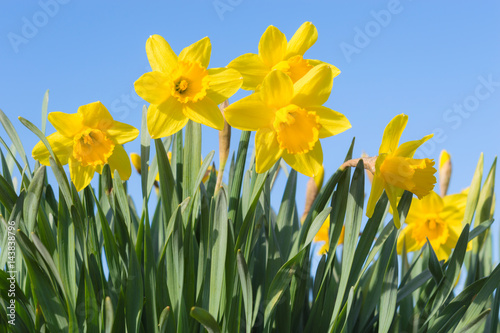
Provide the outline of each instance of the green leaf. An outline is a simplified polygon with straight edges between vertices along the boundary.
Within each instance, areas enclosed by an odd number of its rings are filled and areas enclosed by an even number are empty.
[[[239,144],[236,163],[234,167],[234,174],[230,175],[231,181],[229,191],[229,212],[228,217],[231,221],[235,221],[237,213],[238,208],[241,189],[242,182],[244,173],[244,169],[246,161],[248,146],[251,133],[250,131],[242,131]]]
[[[199,185],[195,186],[195,181],[199,172],[201,161],[201,142],[202,138],[201,131],[201,124],[189,120],[185,128],[185,139],[183,169],[183,198],[192,197]]]
[[[140,266],[134,250],[130,248],[129,257],[128,273],[125,300],[125,309],[127,329],[128,332],[139,332],[140,325],[143,306],[143,292],[142,269]]]
[[[211,314],[205,310],[201,308],[197,307],[192,307],[190,313],[191,316],[204,326],[206,330],[210,333],[219,333],[220,329],[217,323],[217,322]]]
[[[148,186],[149,163],[151,138],[148,131],[147,126],[147,108],[144,104],[142,111],[141,136],[140,141],[141,139],[141,176],[142,192],[143,198],[148,197],[151,190]],[[154,183],[152,181],[151,185]],[[153,174],[156,175],[156,173]],[[154,182],[154,176],[153,179]]]
[[[29,185],[24,204],[23,211],[24,220],[26,224],[27,231],[30,232],[34,231],[37,214],[40,204],[42,193],[44,187],[45,177],[46,173],[45,166],[41,166],[36,170],[33,178]]]
[[[48,108],[49,94],[49,90],[46,90],[46,91],[43,98],[42,105],[42,110],[41,115],[42,113],[41,126],[41,130],[44,135],[46,131],[46,126],[48,114]]]
[[[228,237],[227,202],[226,193],[224,189],[221,189],[217,194],[214,214],[212,218],[213,222],[213,228],[211,232],[211,241],[210,239],[211,255],[210,284],[210,289],[209,312],[214,315],[215,319],[219,317],[219,309],[222,295],[224,275],[226,260],[226,256]]]
[[[394,316],[395,315],[397,298],[398,280],[398,263],[396,245],[397,243],[395,242],[384,277],[382,285],[382,293],[380,299],[379,312],[379,322],[378,333],[382,332],[387,333],[391,327]]]
[[[252,283],[250,275],[243,255],[239,249],[237,255],[237,261],[239,277],[241,288],[242,295],[245,309],[245,315],[246,331],[250,333],[252,326],[252,320],[253,298]]]
[[[27,176],[31,180],[31,172],[30,168],[24,148],[20,139],[14,127],[11,122],[2,110],[0,108],[0,120],[5,130],[12,142],[24,163],[28,171]],[[20,116],[19,118],[24,125],[23,119]]]
[[[164,308],[160,315],[159,322],[158,327],[159,325],[160,331],[160,333],[165,333],[167,329],[167,324],[170,312],[170,307],[168,306]]]

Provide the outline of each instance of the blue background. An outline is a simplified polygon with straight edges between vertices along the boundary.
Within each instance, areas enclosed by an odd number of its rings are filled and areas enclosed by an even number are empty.
[[[144,103],[134,92],[133,83],[140,75],[150,70],[145,51],[145,42],[150,34],[161,34],[176,52],[205,36],[209,36],[212,43],[211,67],[222,67],[241,54],[249,52],[257,53],[257,46],[261,35],[269,25],[275,25],[290,38],[303,21],[313,21],[319,32],[318,42],[306,53],[306,58],[319,59],[336,65],[342,72],[335,80],[331,96],[326,106],[346,114],[353,128],[337,136],[322,140],[326,177],[330,176],[342,162],[351,140],[356,137],[354,156],[359,157],[363,151],[373,156],[377,153],[384,127],[397,113],[409,114],[409,121],[401,142],[417,139],[434,132],[436,137],[421,148],[419,156],[437,159],[442,148],[452,154],[453,172],[449,193],[457,192],[469,186],[480,152],[485,154],[485,176],[499,150],[500,60],[500,3],[496,1],[469,2],[461,1],[375,1],[365,2],[329,1],[256,1],[242,0],[153,2],[125,1],[115,2],[64,0],[25,1],[3,0],[0,5],[0,107],[13,122],[28,153],[39,140],[16,119],[21,116],[40,126],[40,113],[42,98],[46,89],[50,89],[49,111],[76,112],[79,106],[99,100],[109,109],[115,119],[140,128],[141,110]],[[203,127],[203,155],[218,147],[216,130]],[[307,178],[300,175],[297,202],[298,210],[302,213]],[[273,205],[277,209],[285,179],[283,174],[278,180],[273,197]],[[140,177],[134,172],[128,185],[132,193],[140,193]],[[138,139],[124,146],[128,152],[140,152],[140,144]],[[233,130],[233,150],[237,147],[239,131]],[[9,142],[2,128],[0,135]],[[232,101],[245,95],[239,92]],[[55,130],[49,125],[47,134]]]

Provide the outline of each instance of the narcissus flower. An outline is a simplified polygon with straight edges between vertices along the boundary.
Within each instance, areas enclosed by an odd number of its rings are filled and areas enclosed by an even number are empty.
[[[349,129],[351,125],[345,116],[322,105],[328,98],[331,92],[333,75],[329,65],[320,65],[315,67],[294,84],[289,76],[278,70],[272,71],[264,80],[259,91],[234,103],[226,108],[225,115],[227,122],[232,126],[242,130],[257,131],[255,139],[256,153],[256,172],[261,173],[271,168],[281,156],[294,169],[308,176],[313,176],[320,172],[323,160],[323,153],[319,139],[335,135]]]
[[[234,94],[240,87],[242,83],[242,76],[234,69],[219,68],[207,69],[210,60],[211,50],[210,40],[206,37],[182,50],[178,57],[164,38],[158,35],[153,35],[146,41],[146,52],[153,71],[144,74],[134,83],[137,94],[150,103],[147,115],[148,130],[152,138],[158,138],[172,135],[184,127],[189,119],[222,131],[224,124],[224,120],[218,105]]]
[[[317,41],[318,34],[314,24],[305,21],[288,42],[285,35],[277,28],[273,26],[269,26],[262,36],[260,40],[258,48],[259,54],[249,53],[245,54],[233,60],[227,67],[236,69],[241,73],[244,79],[242,88],[248,90],[255,90],[261,84],[268,73],[275,69],[279,70],[287,74],[291,78],[294,83],[304,76],[309,70],[316,66],[325,63],[319,60],[303,59],[304,53]],[[333,77],[337,76],[340,72],[335,66],[329,65],[332,72]]]
[[[398,253],[402,253],[403,241],[406,245],[407,252],[419,250],[425,244],[428,239],[439,260],[446,260],[450,255],[452,250],[456,245],[458,239],[463,229],[462,222],[464,216],[467,197],[467,193],[465,192],[446,196],[442,199],[436,192],[432,191],[421,200],[413,200],[411,204],[410,209],[405,221],[407,225],[402,231],[398,239]],[[469,244],[468,251],[472,247]]]
[[[61,164],[69,164],[70,176],[78,192],[86,187],[91,181],[95,172],[101,173],[105,163],[109,164],[112,173],[117,170],[122,180],[127,180],[131,174],[130,160],[122,145],[135,139],[140,131],[129,125],[113,120],[111,115],[101,102],[95,102],[79,107],[76,114],[68,114],[60,112],[53,112],[48,115],[48,119],[58,132],[46,137]],[[33,149],[32,156],[42,164],[49,166],[49,152],[41,140]]]
[[[379,154],[375,163],[375,171],[370,196],[368,202],[366,215],[370,218],[373,214],[376,203],[380,197],[384,189],[389,199],[393,211],[397,213],[397,203],[404,190],[410,191],[420,199],[424,197],[432,191],[436,182],[434,165],[434,161],[430,159],[412,159],[417,148],[434,135],[428,135],[421,139],[407,142],[399,145],[399,141],[402,133],[407,124],[408,116],[403,114],[399,114],[386,126],[383,136],[382,143],[379,149]],[[397,228],[400,228],[399,214],[394,214],[394,223]]]

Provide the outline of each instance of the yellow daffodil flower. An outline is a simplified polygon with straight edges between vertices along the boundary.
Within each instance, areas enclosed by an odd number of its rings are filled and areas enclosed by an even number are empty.
[[[324,242],[319,251],[318,250],[318,255],[322,255],[327,253],[329,249],[329,233],[330,221],[330,217],[329,215],[312,241],[316,242]],[[340,234],[339,239],[337,244],[339,245],[343,244],[344,240],[345,232],[345,226],[343,226]]]
[[[407,142],[399,145],[399,141],[402,133],[407,124],[408,116],[401,113],[392,119],[385,129],[378,156],[375,163],[375,172],[368,202],[366,215],[370,218],[373,214],[376,203],[380,197],[384,189],[389,199],[391,207],[397,213],[397,203],[404,190],[413,192],[420,200],[432,191],[436,182],[434,165],[434,161],[430,159],[412,159],[417,148],[434,135],[428,135],[421,139]],[[400,228],[399,214],[394,214],[394,223],[397,228]]]
[[[403,242],[405,242],[407,251],[410,252],[418,250],[426,243],[426,239],[428,239],[439,261],[448,259],[463,229],[462,222],[464,216],[467,197],[467,192],[444,196],[442,199],[436,192],[432,191],[421,200],[413,200],[407,217],[405,221],[407,225],[402,231],[398,239],[398,253],[402,253]],[[471,248],[470,242],[467,250]]]
[[[139,154],[135,153],[131,153],[130,156],[132,163],[132,164],[138,173],[141,174],[141,158]],[[202,177],[202,182],[205,183],[209,179],[211,171],[212,171],[213,167],[209,166],[203,178]],[[157,182],[159,182],[159,173],[157,173],[155,177],[155,184],[157,187]],[[169,151],[167,154],[170,163],[171,159],[172,153]],[[203,163],[203,161],[200,162]],[[216,172],[217,174],[217,169]]]
[[[134,84],[137,94],[150,103],[147,115],[147,122],[148,130],[152,138],[158,138],[172,135],[184,127],[189,119],[222,131],[224,124],[224,120],[218,105],[234,94],[240,87],[242,83],[242,76],[235,69],[217,68],[207,69],[210,60],[211,50],[210,39],[206,37],[182,50],[178,57],[164,38],[158,35],[153,35],[146,41],[146,52],[153,72],[144,73]]]
[[[240,72],[244,79],[242,89],[249,90],[256,90],[269,72],[276,69],[288,74],[294,83],[304,76],[309,70],[318,65],[325,63],[318,60],[304,59],[302,55],[316,42],[318,35],[317,30],[313,24],[309,22],[305,22],[299,28],[288,43],[285,35],[277,28],[273,26],[269,26],[261,37],[258,48],[259,54],[249,53],[245,54],[233,60],[227,67],[236,69]],[[332,72],[333,77],[337,76],[341,71],[334,66],[329,65]]]
[[[78,191],[84,189],[91,181],[95,172],[101,173],[104,164],[109,164],[112,173],[117,170],[122,180],[127,180],[131,174],[130,160],[122,145],[135,139],[140,131],[129,125],[113,120],[111,115],[101,102],[95,102],[79,107],[76,114],[70,114],[59,112],[53,112],[48,115],[48,119],[58,132],[46,137],[61,164],[69,164],[71,179]],[[33,149],[32,156],[42,164],[49,166],[49,152],[41,140]]]
[[[322,105],[328,98],[331,92],[333,76],[332,71],[328,65],[320,65],[315,67],[294,84],[291,78],[282,72],[277,70],[271,72],[264,80],[259,91],[234,103],[226,108],[225,115],[227,122],[232,126],[242,130],[257,131],[255,139],[256,155],[256,172],[261,173],[271,168],[281,156],[294,169],[308,176],[313,176],[319,173],[323,162],[323,153],[319,139],[335,135],[349,129],[351,125],[345,116]]]

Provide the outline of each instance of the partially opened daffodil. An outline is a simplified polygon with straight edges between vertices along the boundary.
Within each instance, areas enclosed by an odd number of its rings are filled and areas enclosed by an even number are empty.
[[[407,124],[408,116],[403,114],[399,114],[386,126],[383,136],[382,143],[379,149],[379,153],[375,163],[375,171],[370,196],[368,202],[366,215],[370,218],[373,214],[376,203],[385,189],[387,195],[391,206],[394,212],[397,212],[397,203],[404,190],[411,192],[421,199],[432,191],[436,182],[434,165],[434,161],[430,159],[412,159],[417,148],[434,135],[430,134],[419,140],[411,141],[399,145],[399,141],[402,133]],[[394,223],[397,228],[400,228],[399,214],[394,214]]]
[[[135,83],[135,89],[138,95],[150,103],[147,115],[147,122],[148,130],[152,138],[158,138],[172,135],[184,127],[189,119],[222,131],[224,124],[224,120],[218,105],[234,94],[240,87],[242,83],[242,76],[234,69],[219,68],[207,69],[210,60],[211,50],[210,40],[206,37],[182,50],[178,57],[164,38],[158,35],[153,35],[146,41],[146,51],[153,72],[144,73]]]
[[[275,69],[279,70],[287,74],[291,78],[294,83],[304,76],[311,69],[316,66],[325,63],[319,60],[303,59],[304,53],[317,41],[318,34],[314,24],[305,21],[288,42],[285,35],[277,28],[273,26],[269,26],[262,36],[260,40],[258,48],[259,54],[250,53],[244,54],[233,60],[227,67],[235,69],[241,73],[244,79],[242,88],[248,90],[256,90],[269,72]],[[333,77],[337,76],[340,72],[335,66],[329,65],[329,67],[332,71]]]
[[[225,115],[227,122],[232,126],[242,130],[257,131],[255,139],[256,155],[256,172],[261,173],[271,168],[281,156],[294,169],[308,176],[313,176],[320,172],[323,160],[323,153],[319,139],[335,135],[349,129],[351,125],[345,116],[322,105],[328,98],[331,92],[333,75],[329,65],[320,65],[315,67],[294,84],[289,76],[278,70],[272,71],[264,80],[259,91],[234,103],[226,108]]]
[[[132,126],[113,120],[111,115],[101,102],[95,102],[79,107],[76,114],[68,114],[60,112],[53,112],[48,115],[48,119],[57,131],[47,137],[53,151],[61,163],[69,165],[71,179],[78,191],[84,189],[91,181],[95,172],[101,173],[104,165],[109,164],[112,173],[117,170],[122,180],[127,180],[131,174],[131,167],[129,158],[122,145],[135,139],[140,132]],[[32,156],[42,164],[49,166],[49,152],[41,140],[33,149]]]
[[[425,244],[428,239],[439,260],[447,260],[452,251],[455,247],[463,228],[462,223],[464,216],[467,197],[467,192],[460,193],[446,196],[442,199],[436,192],[432,191],[421,200],[413,200],[411,204],[410,209],[405,221],[407,225],[402,231],[398,239],[398,253],[402,253],[403,241],[408,252],[419,250]],[[469,245],[467,250],[471,250],[471,245]]]

